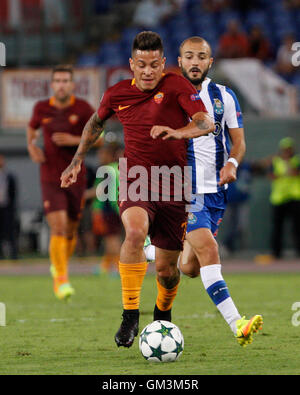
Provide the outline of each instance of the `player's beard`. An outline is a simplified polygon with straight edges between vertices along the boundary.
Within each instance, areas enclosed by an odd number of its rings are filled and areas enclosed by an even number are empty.
[[[182,66],[181,67],[181,71],[184,77],[190,81],[195,87],[197,87],[202,84],[206,77],[208,73],[210,67],[208,66],[206,70],[204,70],[200,78],[194,78],[190,77],[186,69]]]
[[[62,92],[56,92],[58,93],[54,94],[56,100],[62,104],[63,104],[67,103],[70,99],[71,98],[71,94],[65,91],[60,91]]]
[[[63,96],[60,96],[56,97],[56,100],[62,104],[64,104],[68,102],[70,100],[71,96],[72,95],[67,95]]]

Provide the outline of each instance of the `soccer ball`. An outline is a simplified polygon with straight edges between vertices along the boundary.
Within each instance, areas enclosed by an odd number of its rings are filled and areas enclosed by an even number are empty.
[[[177,360],[182,353],[184,346],[184,339],[181,332],[177,326],[169,321],[157,320],[147,325],[141,332],[139,340],[139,349],[146,360],[156,362],[172,362]]]

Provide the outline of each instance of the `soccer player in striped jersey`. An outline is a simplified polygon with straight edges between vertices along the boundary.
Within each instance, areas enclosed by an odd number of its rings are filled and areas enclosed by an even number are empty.
[[[191,277],[201,276],[203,284],[208,294],[232,330],[238,341],[243,346],[252,342],[252,334],[262,327],[262,315],[255,315],[249,320],[241,317],[229,293],[228,288],[222,276],[218,245],[215,239],[226,208],[226,191],[228,184],[235,181],[237,168],[245,153],[245,145],[242,113],[236,96],[232,90],[227,87],[213,82],[207,75],[212,65],[213,61],[210,45],[201,37],[190,37],[181,44],[178,62],[184,76],[194,85],[198,92],[194,99],[203,101],[209,114],[214,120],[216,128],[214,132],[205,136],[190,139],[188,147],[188,162],[192,169],[192,189],[194,200],[190,203],[186,239],[180,261],[180,268],[183,273]]]
[[[240,344],[244,346],[252,341],[252,334],[263,324],[261,315],[256,315],[249,320],[241,317],[229,293],[228,288],[222,276],[218,245],[215,239],[225,211],[227,199],[226,192],[229,183],[236,181],[236,170],[245,153],[245,145],[242,114],[238,101],[233,91],[227,87],[213,82],[207,76],[213,62],[210,45],[201,37],[190,37],[181,44],[178,61],[183,75],[194,85],[198,92],[194,97],[195,101],[202,100],[208,112],[215,124],[215,131],[208,135],[190,139],[188,145],[188,163],[192,170],[192,192],[194,197],[189,208],[187,231],[184,248],[179,261],[180,270],[185,274],[191,277],[197,277],[200,273],[203,285],[237,338]],[[148,238],[144,249],[147,259],[151,261],[155,261],[155,251]]]

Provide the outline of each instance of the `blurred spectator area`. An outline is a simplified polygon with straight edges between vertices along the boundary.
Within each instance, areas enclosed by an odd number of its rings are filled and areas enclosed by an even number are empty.
[[[234,20],[240,25],[243,34],[249,36],[254,27],[258,27],[264,40],[264,45],[268,45],[268,55],[262,58],[271,66],[275,63],[277,50],[288,33],[293,35],[300,42],[300,6],[298,0],[255,0],[244,2],[232,0],[71,0],[0,0],[0,40],[7,45],[7,63],[12,66],[37,65],[48,65],[63,61],[67,61],[81,65],[98,65],[117,66],[127,64],[132,40],[136,33],[144,29],[156,30],[164,40],[168,64],[176,64],[177,48],[182,41],[189,36],[200,35],[209,41],[216,55],[218,51],[220,39],[227,31],[228,24]],[[253,43],[252,50],[246,53],[253,56]]]
[[[220,43],[232,21],[236,21],[242,34],[247,37],[247,51],[241,55],[260,59],[267,67],[271,68],[289,82],[300,88],[300,67],[290,68],[291,40],[300,42],[300,0],[179,0],[0,0],[0,41],[6,44],[7,65],[21,69],[30,66],[50,66],[64,61],[79,66],[98,66],[109,69],[120,66],[127,66],[133,38],[141,30],[150,29],[160,34],[164,41],[165,55],[169,66],[177,64],[178,48],[182,41],[190,36],[196,35],[204,37],[211,45],[216,66],[220,65],[220,60],[229,56],[227,52],[220,54]],[[29,160],[26,148],[25,134],[10,133],[0,133],[0,149],[6,152],[9,166],[20,180],[20,235],[24,249],[34,249],[37,244],[42,252],[47,248],[47,228],[42,219],[40,192],[38,182],[38,167]],[[299,119],[265,119],[263,113],[253,117],[235,87],[233,87],[239,98],[245,117],[247,136],[247,154],[249,160],[256,160],[273,153],[277,146],[279,138],[289,135],[294,137],[299,147]],[[255,179],[253,186],[249,230],[251,237],[247,244],[250,249],[268,249],[269,219],[269,183],[264,179]],[[109,143],[123,137],[118,122],[107,123],[107,139]],[[214,67],[211,72],[216,81],[231,86],[233,82],[220,80],[219,75],[213,75],[217,67]],[[157,7],[164,7],[165,11],[158,18],[154,18]],[[91,165],[96,165],[94,153],[90,153],[88,159]],[[153,16],[144,20],[139,16],[146,11]],[[274,103],[270,101],[270,107],[274,108]],[[249,63],[246,71],[249,75]]]
[[[88,1],[76,0],[0,0],[0,40],[6,44],[7,54],[7,66],[50,65],[64,61],[75,63],[82,52],[89,51],[95,42],[97,46],[96,52],[100,51],[100,46],[105,40],[114,39],[117,32],[123,28],[132,13],[132,7],[136,5],[137,1],[108,0],[92,0]]]

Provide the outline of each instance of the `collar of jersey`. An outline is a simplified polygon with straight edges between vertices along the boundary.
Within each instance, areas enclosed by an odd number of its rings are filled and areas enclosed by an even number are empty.
[[[203,90],[203,86],[208,85],[210,83],[211,79],[207,77],[206,77],[202,84],[201,89],[197,91],[200,92]]]
[[[49,105],[55,107],[56,107],[55,104],[56,101],[54,96],[53,96],[51,97],[50,97],[49,101]],[[75,95],[71,95],[70,99],[70,103],[68,107],[74,105],[75,101],[76,100]]]

